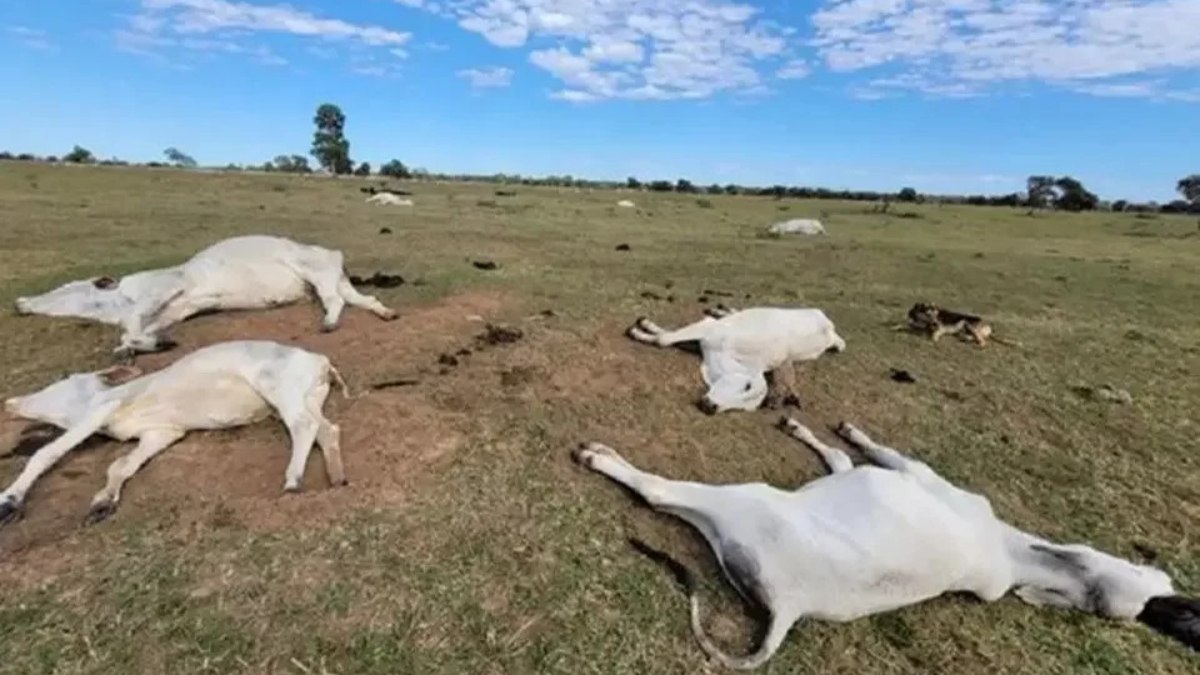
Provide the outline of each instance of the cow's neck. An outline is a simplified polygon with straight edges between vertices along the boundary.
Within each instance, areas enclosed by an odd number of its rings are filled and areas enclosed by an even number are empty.
[[[1071,561],[1072,553],[1063,547],[1054,543],[1006,524],[1001,524],[1006,549],[1013,569],[1014,585],[1019,589],[1025,587],[1025,591],[1018,591],[1028,600],[1050,605],[1067,606],[1089,610],[1095,599],[1090,597],[1089,588],[1085,575],[1086,570]]]

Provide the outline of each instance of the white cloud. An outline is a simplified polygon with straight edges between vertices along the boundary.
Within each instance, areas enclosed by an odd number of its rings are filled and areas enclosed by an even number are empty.
[[[128,18],[127,25],[115,33],[118,47],[130,52],[149,55],[162,59],[178,58],[179,52],[241,54],[265,65],[283,65],[287,61],[266,47],[253,41],[258,34],[280,35],[315,41],[308,50],[317,50],[326,58],[330,57],[332,43],[344,43],[358,51],[366,50],[390,54],[392,58],[401,59],[407,56],[402,47],[409,42],[412,35],[380,26],[352,23],[338,19],[321,17],[285,4],[259,4],[226,0],[140,0],[141,12]],[[373,64],[364,66],[360,60],[352,65],[355,72],[374,75],[380,70],[392,72],[395,64]]]
[[[568,89],[555,92],[551,94],[551,98],[565,101],[577,103],[599,101],[599,97],[586,91]]]
[[[48,35],[45,31],[24,26],[16,25],[5,27],[4,32],[12,36],[26,48],[46,51],[56,49],[56,45],[50,40]]]
[[[804,61],[799,59],[795,59],[784,64],[776,73],[777,78],[786,80],[801,79],[807,77],[811,72],[810,66]]]
[[[514,48],[537,45],[529,54],[530,61],[562,82],[564,88],[551,94],[556,99],[577,102],[614,98],[639,99],[705,98],[721,92],[761,91],[763,68],[775,68],[787,47],[786,30],[759,18],[760,11],[751,5],[723,0],[694,0],[667,2],[660,0],[457,0],[447,7],[462,28],[479,34],[497,47]]]
[[[1105,81],[1117,77],[1200,68],[1200,0],[830,0],[810,18],[816,33],[811,43],[830,70],[846,72],[885,67],[894,73],[888,79],[870,84],[872,88],[907,88],[938,96],[969,96],[1006,82],[1043,82],[1104,96],[1119,91],[1138,96],[1129,88],[1106,89]]]
[[[488,67],[480,69],[473,68],[458,71],[456,75],[469,81],[471,87],[476,89],[487,88],[502,88],[510,85],[514,73],[511,69],[500,67]]]

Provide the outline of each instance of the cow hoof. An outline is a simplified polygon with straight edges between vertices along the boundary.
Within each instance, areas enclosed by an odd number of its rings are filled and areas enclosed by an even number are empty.
[[[0,503],[0,526],[6,525],[20,519],[24,513],[20,503],[13,499],[7,499]]]
[[[94,525],[106,520],[114,514],[117,508],[116,503],[110,500],[93,503],[83,523],[87,526]]]
[[[337,329],[337,324],[330,324],[324,323],[326,324],[322,324],[321,329],[320,329],[322,333],[331,333]]]
[[[635,327],[646,332],[652,332],[646,327],[646,323],[648,320],[648,318],[644,316],[639,316],[636,320],[634,324]]]
[[[299,494],[302,488],[299,483],[294,485],[284,485],[284,494]]]
[[[620,459],[615,450],[601,443],[592,442],[590,443],[580,443],[578,447],[572,452],[573,459],[582,466],[590,469],[594,469],[596,458],[602,456]]]
[[[389,322],[397,320],[399,317],[398,313],[391,311],[386,313],[379,315],[382,320]]]
[[[134,362],[138,351],[131,347],[123,347],[116,349],[113,353],[113,360],[118,363],[126,365],[132,365]]]

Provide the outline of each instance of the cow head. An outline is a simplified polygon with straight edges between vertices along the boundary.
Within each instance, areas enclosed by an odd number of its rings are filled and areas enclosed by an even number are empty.
[[[1030,604],[1069,607],[1114,619],[1132,620],[1138,617],[1152,598],[1174,596],[1174,591],[1171,579],[1166,573],[1154,567],[1130,562],[1084,545],[1061,545],[1038,544],[1031,546],[1032,562],[1041,570],[1030,581],[1017,587],[1016,595]]]
[[[91,279],[70,282],[41,295],[17,298],[16,311],[20,314],[36,314],[52,316],[64,316],[86,318],[117,325],[127,313],[132,301],[120,291],[120,283],[112,277],[104,276]]]
[[[708,372],[706,379],[709,384],[709,389],[698,403],[698,407],[708,415],[733,410],[755,411],[767,396],[769,388],[764,372],[751,370],[726,368]]]
[[[96,395],[108,389],[140,376],[142,371],[134,366],[118,365],[97,372],[72,374],[30,395],[11,398],[5,401],[5,408],[8,413],[24,418],[48,423],[66,429],[84,417],[90,408]]]

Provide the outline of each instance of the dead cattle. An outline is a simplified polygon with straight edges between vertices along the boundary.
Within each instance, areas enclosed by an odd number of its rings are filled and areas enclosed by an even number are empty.
[[[19,515],[31,485],[74,448],[96,433],[121,441],[138,440],[138,446],[109,466],[107,485],[94,496],[87,520],[92,523],[106,518],[115,511],[123,484],[147,462],[191,431],[231,428],[259,421],[273,414],[286,425],[291,439],[291,452],[285,473],[284,491],[299,492],[306,460],[314,442],[322,448],[328,480],[334,486],[346,483],[339,442],[340,428],[323,417],[322,408],[333,381],[347,394],[345,383],[326,356],[269,341],[239,341],[220,343],[194,351],[164,369],[144,375],[134,366],[117,365],[101,371],[71,375],[33,394],[8,399],[4,404],[7,413],[63,428],[66,432],[34,453],[16,480],[0,494],[0,524]]]
[[[174,345],[163,334],[167,328],[194,315],[210,311],[260,309],[288,304],[304,299],[311,288],[325,308],[323,331],[335,330],[345,305],[363,308],[385,320],[395,319],[397,314],[374,297],[358,293],[345,274],[343,253],[274,236],[251,235],[226,239],[203,250],[181,265],[135,273],[117,279],[107,276],[70,282],[41,295],[17,299],[17,313],[83,318],[120,326],[124,330],[117,351],[125,354],[163,350]]]

